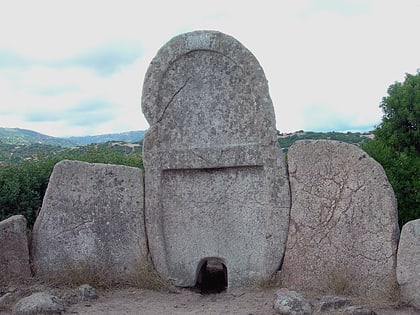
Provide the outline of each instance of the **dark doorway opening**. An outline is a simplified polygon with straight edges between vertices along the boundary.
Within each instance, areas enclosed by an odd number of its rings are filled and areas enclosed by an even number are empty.
[[[200,293],[205,294],[220,293],[226,290],[227,286],[228,286],[227,269],[224,263],[220,259],[216,258],[208,258],[201,261],[199,265],[196,284],[194,288],[200,292]]]

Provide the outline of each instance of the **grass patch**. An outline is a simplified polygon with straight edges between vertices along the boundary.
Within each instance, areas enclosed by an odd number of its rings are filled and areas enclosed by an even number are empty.
[[[135,269],[135,276],[130,284],[135,287],[143,289],[154,290],[152,291],[174,292],[175,288],[170,281],[161,277],[157,272],[150,261],[146,263],[138,264]]]
[[[257,281],[254,287],[258,289],[264,290],[268,289],[277,288],[281,287],[281,282],[276,272],[273,274],[259,281]]]
[[[384,292],[383,291],[384,295],[388,301],[393,302],[399,304],[400,302],[400,293],[401,293],[399,284],[396,281],[391,284],[385,287],[387,288]]]
[[[349,274],[348,270],[341,268],[335,268],[329,272],[326,276],[322,289],[330,293],[341,295],[351,295],[355,293],[352,285],[350,280],[351,278]]]
[[[90,261],[86,260],[75,262],[68,267],[67,269],[60,272],[51,277],[42,277],[45,282],[52,286],[56,286],[75,287],[79,286],[83,284],[89,284],[95,288],[104,289],[110,289],[117,285],[117,281],[111,277],[110,272],[106,264],[99,266],[93,265]]]
[[[133,287],[158,291],[173,292],[174,288],[170,281],[162,278],[156,271],[150,262],[140,262],[134,267],[133,272],[120,275],[115,275],[111,264],[102,263],[100,264],[87,260],[72,263],[67,269],[60,272],[55,272],[53,277],[42,277],[43,282],[50,286],[59,287],[77,287],[83,284],[88,284],[98,289],[109,290],[114,288]]]

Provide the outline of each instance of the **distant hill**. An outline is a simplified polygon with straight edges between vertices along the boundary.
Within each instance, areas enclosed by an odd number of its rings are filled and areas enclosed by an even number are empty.
[[[284,152],[287,152],[290,146],[295,142],[299,140],[335,140],[353,144],[360,145],[368,139],[373,139],[373,132],[366,132],[362,133],[358,132],[348,132],[344,133],[340,132],[319,132],[305,131],[301,130],[296,132],[290,133],[278,133],[278,141],[280,146]]]
[[[31,130],[16,128],[0,128],[0,140],[3,144],[12,145],[21,145],[40,144],[51,145],[55,146],[68,147],[75,146],[75,143],[70,140],[61,138],[54,137],[42,134]]]
[[[0,128],[0,166],[2,161],[15,161],[35,159],[40,155],[47,156],[58,154],[67,148],[76,148],[83,151],[85,147],[91,144],[102,144],[113,148],[113,150],[132,152],[139,150],[141,153],[141,146],[140,142],[144,137],[145,131],[143,130],[120,133],[79,137],[61,138],[53,137],[29,130],[16,128]],[[325,139],[336,140],[359,145],[368,139],[373,137],[372,133],[349,132],[345,133],[337,132],[314,132],[301,130],[293,133],[278,133],[278,141],[283,151],[287,152],[289,148],[295,141],[307,139],[315,140],[320,139]]]
[[[61,138],[45,135],[31,130],[16,128],[0,128],[0,141],[5,145],[23,145],[40,144],[65,147],[69,147],[82,146],[95,143],[103,143],[111,141],[122,141],[131,143],[140,141],[144,136],[145,131],[143,130],[120,133],[100,135],[77,137]]]
[[[145,131],[144,130],[102,135],[81,137],[59,138],[46,135],[30,130],[15,128],[0,128],[0,165],[5,162],[18,162],[24,160],[32,160],[37,159],[40,155],[45,156],[52,156],[63,153],[66,149],[72,148],[83,152],[89,144],[102,144],[111,147],[113,151],[132,152],[142,151],[139,142],[143,139]]]
[[[65,138],[78,145],[86,145],[96,143],[103,143],[113,141],[121,141],[130,143],[137,142],[144,138],[145,131],[143,130],[133,131],[121,133],[109,134],[90,136],[77,137],[73,137]]]

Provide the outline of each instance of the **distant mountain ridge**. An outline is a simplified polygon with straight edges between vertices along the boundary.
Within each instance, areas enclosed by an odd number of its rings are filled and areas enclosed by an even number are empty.
[[[30,130],[18,128],[4,128],[0,127],[0,141],[5,144],[12,145],[21,145],[42,144],[58,146],[66,147],[70,147],[76,145],[72,142],[64,138],[59,138],[46,135]]]
[[[134,142],[138,142],[140,140],[144,138],[145,130],[140,130],[136,131],[132,131],[120,133],[106,134],[102,135],[88,136],[77,137],[73,137],[65,138],[79,145],[86,145],[94,143],[102,143],[112,141],[121,141],[130,143]]]
[[[101,135],[77,137],[62,138],[49,136],[30,130],[18,128],[4,128],[0,127],[0,142],[9,145],[19,145],[42,144],[65,147],[69,147],[82,146],[94,143],[101,143],[112,141],[137,142],[142,139],[144,136],[145,131],[143,130]]]
[[[295,142],[301,140],[333,140],[340,141],[357,145],[361,145],[361,144],[369,139],[373,139],[374,136],[373,131],[365,132],[326,132],[319,132],[305,131],[301,130],[291,133],[278,133],[278,141],[283,151],[287,152],[290,146]]]
[[[59,146],[65,148],[81,146],[85,146],[91,144],[97,144],[116,141],[131,143],[138,142],[144,138],[145,130],[132,131],[119,133],[78,137],[60,138],[46,135],[30,130],[15,128],[0,128],[0,148],[7,151],[9,146],[40,145]],[[359,145],[368,139],[373,137],[372,132],[348,132],[344,133],[340,132],[314,132],[301,130],[293,133],[278,133],[278,140],[283,151],[287,152],[288,148],[297,140],[312,139],[325,139],[336,140]]]

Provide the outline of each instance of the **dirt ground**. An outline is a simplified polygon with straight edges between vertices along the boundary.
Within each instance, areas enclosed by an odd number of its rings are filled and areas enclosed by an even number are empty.
[[[25,297],[35,292],[46,291],[63,298],[68,303],[64,314],[95,315],[101,315],[142,314],[146,315],[165,314],[226,314],[257,315],[276,314],[273,309],[274,293],[279,288],[257,289],[229,289],[224,292],[216,294],[202,294],[186,289],[177,289],[175,293],[162,292],[133,288],[127,288],[98,291],[98,299],[91,301],[71,300],[70,296],[75,296],[76,289],[66,289],[50,290],[42,286],[34,287],[27,289],[19,289]],[[363,305],[374,311],[379,315],[409,315],[420,314],[420,312],[408,307],[399,306],[395,303],[380,303],[352,298],[354,305]],[[319,314],[319,297],[300,292],[314,304],[314,314]],[[12,314],[10,310],[0,309],[0,315]],[[343,314],[337,311],[323,314]]]
[[[275,314],[273,308],[274,294],[277,289],[254,290],[232,289],[222,293],[205,295],[189,290],[180,290],[176,293],[164,293],[147,290],[133,289],[127,289],[104,292],[100,292],[98,300],[90,302],[80,302],[66,309],[66,314],[90,314],[94,315],[105,314],[109,315],[126,314],[203,314],[231,314],[252,315]],[[354,305],[363,305],[373,310],[379,315],[409,315],[420,314],[411,308],[405,307],[399,307],[393,303],[381,304],[363,301],[353,298]],[[315,309],[315,314],[319,314],[319,299],[315,297],[310,297]],[[330,313],[331,314],[340,314],[340,312]]]

